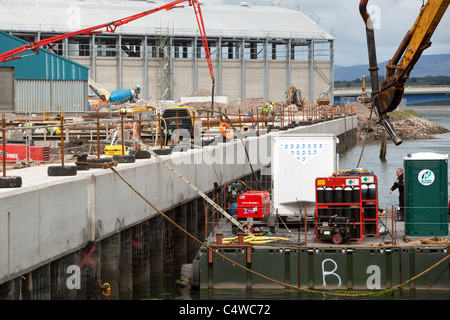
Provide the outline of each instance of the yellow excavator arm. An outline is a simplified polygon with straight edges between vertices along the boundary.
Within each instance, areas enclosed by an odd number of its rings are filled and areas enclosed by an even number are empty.
[[[415,63],[425,49],[431,46],[431,37],[436,29],[447,9],[450,3],[450,0],[430,0],[421,8],[420,13],[414,25],[411,30],[409,30],[397,52],[393,59],[390,62],[389,69],[395,68],[395,64],[397,63],[396,58],[400,56],[404,51],[404,53],[402,60],[399,66],[399,70],[407,70],[412,68],[412,63]]]
[[[366,25],[366,30],[372,86],[373,103],[380,119],[394,143],[398,145],[402,142],[395,132],[395,128],[390,123],[387,113],[395,110],[401,102],[404,91],[404,85],[408,79],[411,72],[424,51],[426,49],[431,46],[431,38],[447,9],[450,4],[450,0],[430,0],[422,6],[418,17],[413,26],[407,33],[399,47],[387,66],[386,76],[379,88],[378,79],[378,68],[376,58],[375,40],[373,32],[373,25],[370,16],[367,11],[368,0],[360,0],[360,13]]]

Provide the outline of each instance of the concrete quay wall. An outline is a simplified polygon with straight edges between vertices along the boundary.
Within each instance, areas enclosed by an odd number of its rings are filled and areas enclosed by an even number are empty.
[[[22,176],[23,186],[18,189],[0,189],[0,284],[43,266],[55,260],[85,248],[93,243],[106,239],[132,227],[148,221],[158,214],[149,206],[112,171],[103,169],[91,169],[87,171],[78,171],[77,176],[69,177],[48,177],[47,172],[48,165],[7,171],[7,176]],[[238,138],[232,142],[218,144],[182,152],[174,152],[169,156],[163,156],[175,169],[205,193],[212,192],[215,182],[220,185],[250,175],[252,171],[241,142]],[[120,163],[116,168],[119,173],[145,197],[163,212],[173,210],[182,204],[197,198],[197,194],[161,164],[152,158],[129,164]],[[279,134],[294,133],[331,133],[341,137],[347,131],[356,130],[356,115],[292,129]],[[257,171],[270,164],[270,149],[271,136],[279,133],[273,132],[259,137],[253,136],[243,139],[248,149],[253,170]]]

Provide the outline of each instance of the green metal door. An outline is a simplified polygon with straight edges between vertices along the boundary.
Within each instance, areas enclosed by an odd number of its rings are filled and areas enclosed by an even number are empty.
[[[433,153],[417,153],[404,158],[405,177],[405,235],[414,236],[446,236],[448,233],[448,186],[447,169],[448,155],[441,155]]]

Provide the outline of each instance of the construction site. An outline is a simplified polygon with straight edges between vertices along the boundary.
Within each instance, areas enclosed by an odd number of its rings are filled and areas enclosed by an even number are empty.
[[[2,100],[0,107],[5,113],[6,139],[13,143],[28,141],[40,147],[49,147],[48,155],[30,158],[26,148],[19,152],[11,152],[6,161],[17,167],[61,159],[62,154],[69,160],[76,153],[105,154],[105,146],[113,154],[122,154],[121,140],[125,143],[124,153],[134,150],[129,136],[138,135],[153,145],[164,146],[179,143],[178,137],[169,133],[177,129],[186,129],[194,136],[194,122],[197,122],[197,131],[207,135],[220,134],[221,113],[233,119],[234,127],[243,132],[251,128],[284,127],[299,121],[309,121],[342,115],[350,111],[331,107],[333,100],[333,36],[302,12],[278,7],[251,6],[246,3],[239,5],[202,5],[202,15],[198,26],[195,18],[199,14],[181,0],[169,4],[133,1],[74,1],[62,3],[53,0],[35,1],[6,1],[2,6],[7,14],[0,27],[1,75]],[[279,20],[268,28],[260,18],[265,16],[272,21]],[[20,15],[27,24],[18,23],[11,18]],[[120,109],[125,112],[122,138]],[[238,22],[249,27],[237,30],[232,26]],[[179,112],[164,112],[167,108],[179,106]],[[202,32],[203,16],[208,23],[207,31]],[[20,47],[26,47],[28,43],[34,43],[34,47],[16,51]],[[291,17],[289,25],[284,22],[286,15]],[[319,109],[317,101],[329,107]],[[49,19],[44,18],[51,9]],[[62,137],[61,124],[65,127]],[[170,127],[167,122],[177,123]]]

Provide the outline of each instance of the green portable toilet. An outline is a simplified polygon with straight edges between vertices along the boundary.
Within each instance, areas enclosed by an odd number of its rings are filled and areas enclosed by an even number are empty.
[[[444,236],[448,235],[448,155],[444,155],[435,153],[424,152],[409,155],[404,158],[405,203],[405,235],[414,236]]]

